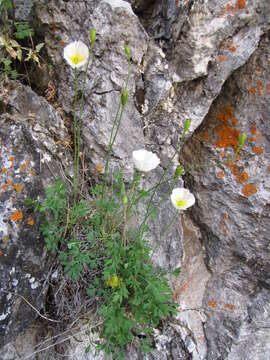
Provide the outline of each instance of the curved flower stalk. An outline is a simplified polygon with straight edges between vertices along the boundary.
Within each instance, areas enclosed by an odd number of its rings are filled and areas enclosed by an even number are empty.
[[[64,52],[63,55],[68,64],[74,69],[78,69],[84,67],[87,63],[89,56],[89,50],[87,46],[81,41],[79,40],[80,41],[75,41],[69,44],[64,48]]]
[[[195,198],[193,194],[187,189],[183,188],[174,188],[171,194],[171,201],[174,207],[178,210],[185,210],[195,204]]]
[[[132,155],[135,168],[139,171],[144,172],[148,172],[154,169],[160,164],[160,160],[157,155],[152,152],[148,151],[144,149],[140,149],[140,150],[133,151]]]

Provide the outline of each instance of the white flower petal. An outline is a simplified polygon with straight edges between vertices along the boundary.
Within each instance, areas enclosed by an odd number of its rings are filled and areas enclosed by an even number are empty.
[[[64,49],[63,55],[68,64],[73,68],[79,68],[84,67],[87,63],[88,58],[89,54],[89,50],[87,46],[81,41],[76,41],[67,45]]]
[[[153,153],[144,149],[139,149],[141,150],[133,151],[133,153],[132,153],[134,165],[136,169],[142,172],[148,172],[154,169],[159,165],[160,161],[156,154]]]
[[[187,189],[183,188],[174,188],[171,194],[171,201],[174,207],[179,210],[184,210],[191,206],[193,206],[195,202],[195,198],[193,194]]]

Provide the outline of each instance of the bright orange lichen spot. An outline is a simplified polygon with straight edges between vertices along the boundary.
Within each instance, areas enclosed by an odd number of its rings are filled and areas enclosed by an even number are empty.
[[[101,163],[97,163],[99,164],[96,164],[96,169],[97,173],[101,174],[103,171],[103,165]]]
[[[246,197],[252,196],[253,195],[257,192],[257,188],[255,184],[247,184],[243,186],[242,190],[242,194]]]
[[[226,125],[221,125],[221,126],[217,128],[218,140],[216,144],[217,147],[222,148],[226,148],[230,147],[234,149],[236,149],[238,147],[238,143],[240,132],[240,130],[230,127]]]
[[[224,212],[223,215],[224,220],[227,220],[228,218],[229,217],[227,212]]]
[[[229,46],[229,51],[233,53],[236,52],[236,48],[233,44],[230,48]]]
[[[7,170],[5,167],[2,167],[1,172],[3,174],[5,174]]]
[[[230,161],[228,165],[232,174],[236,176],[240,175],[239,174],[239,169],[237,165],[237,164],[234,163]]]
[[[217,174],[218,179],[222,179],[224,176],[225,175],[223,171],[219,171]]]
[[[254,146],[252,149],[253,153],[254,153],[260,156],[263,152],[263,148],[262,147]]]
[[[256,128],[256,124],[254,123],[251,125],[250,132],[252,135],[255,135],[257,130]]]
[[[18,183],[19,184],[15,184],[14,187],[14,188],[17,193],[21,193],[22,189],[22,185]]]
[[[234,114],[234,108],[230,106],[226,106],[223,110],[218,113],[217,117],[220,122],[226,122],[232,119]]]
[[[225,152],[223,150],[220,154],[221,158],[223,159],[225,155]]]
[[[242,184],[248,181],[248,175],[246,171],[242,171],[237,177],[237,181]]]
[[[205,141],[207,141],[209,137],[208,133],[209,132],[206,131],[202,132],[202,139]]]
[[[257,80],[256,84],[256,88],[260,96],[264,95],[263,94],[262,91],[262,81],[261,80]]]
[[[238,9],[244,9],[246,5],[246,0],[237,0],[237,3],[236,4]]]
[[[218,63],[221,63],[225,61],[226,59],[227,58],[223,55],[218,55],[217,58]]]
[[[250,93],[254,95],[256,92],[256,91],[254,86],[250,86],[249,91]]]
[[[3,253],[1,249],[0,252],[0,257],[3,256]]]
[[[13,212],[10,219],[13,221],[18,221],[22,220],[23,216],[23,213],[20,211],[17,210]]]
[[[14,162],[14,156],[10,156],[9,159],[9,161]]]
[[[208,305],[209,307],[214,309],[214,307],[215,309],[217,304],[216,301],[214,299],[210,299],[212,300],[209,300]]]
[[[255,142],[256,140],[257,139],[253,136],[247,139],[249,140],[247,141],[251,142]]]
[[[13,184],[12,180],[10,179],[8,179],[7,182],[7,186],[12,186]]]
[[[34,220],[30,217],[28,217],[27,222],[28,225],[33,226],[34,224]]]
[[[238,124],[238,120],[235,116],[232,120],[232,125],[236,126]]]
[[[225,309],[232,311],[234,311],[235,307],[235,305],[233,304],[225,303],[224,306]]]

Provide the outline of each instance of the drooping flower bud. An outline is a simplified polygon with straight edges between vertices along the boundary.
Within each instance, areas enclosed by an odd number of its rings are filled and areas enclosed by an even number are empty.
[[[123,107],[126,105],[128,97],[128,92],[127,90],[123,90],[121,94],[121,103]]]
[[[96,40],[96,30],[93,28],[91,28],[90,31],[90,40],[92,47],[93,47]]]
[[[126,43],[125,48],[125,53],[127,56],[129,60],[130,58],[130,49],[128,45]]]
[[[182,164],[178,165],[175,171],[174,178],[176,179],[182,176],[185,170],[183,166],[181,165]]]
[[[128,198],[125,194],[122,198],[123,205],[127,205],[128,203]]]
[[[185,123],[184,124],[184,135],[189,129],[191,124],[191,120],[190,119],[186,119]]]
[[[239,137],[238,142],[239,147],[242,147],[244,144],[246,140],[246,136],[247,137],[245,133],[241,133]]]

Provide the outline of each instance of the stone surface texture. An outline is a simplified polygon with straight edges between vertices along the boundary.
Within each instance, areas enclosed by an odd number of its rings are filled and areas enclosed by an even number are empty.
[[[179,313],[163,331],[157,331],[154,340],[155,348],[151,354],[143,355],[133,348],[128,351],[126,359],[203,360],[265,360],[270,358],[270,218],[270,69],[270,0],[102,0],[65,1],[61,0],[41,0],[34,5],[35,21],[43,29],[47,53],[53,67],[58,106],[53,107],[27,87],[14,83],[1,90],[7,99],[1,102],[1,127],[3,167],[16,169],[24,159],[35,172],[34,176],[1,174],[6,190],[0,194],[6,203],[0,210],[4,220],[1,229],[5,237],[12,229],[12,241],[1,242],[1,261],[10,258],[1,277],[1,288],[11,293],[16,292],[37,299],[36,307],[41,308],[44,295],[39,297],[46,274],[42,241],[37,233],[26,233],[26,217],[19,221],[25,225],[20,227],[9,219],[13,210],[23,209],[23,197],[34,192],[42,194],[45,184],[53,179],[46,163],[58,174],[60,160],[69,174],[71,150],[55,140],[70,138],[74,95],[73,88],[74,74],[63,58],[63,46],[78,38],[88,44],[89,28],[96,27],[97,37],[93,60],[86,81],[86,104],[83,111],[82,136],[82,153],[91,176],[97,178],[97,166],[102,165],[108,147],[110,131],[128,71],[124,45],[128,43],[131,50],[131,77],[128,85],[129,99],[117,142],[113,150],[112,168],[121,165],[128,180],[132,173],[131,155],[133,150],[143,147],[158,153],[161,158],[161,166],[144,180],[149,188],[173,155],[187,117],[192,120],[187,139],[178,157],[189,171],[179,183],[188,187],[196,197],[196,205],[183,214],[174,228],[160,243],[160,232],[168,223],[173,213],[168,202],[163,206],[155,221],[150,224],[152,232],[151,243],[161,245],[152,256],[155,262],[169,270],[181,266],[180,276],[170,278],[174,299],[179,305]],[[23,327],[22,323],[11,316],[12,295],[1,295],[1,327],[6,334],[5,342],[9,341],[9,332]],[[79,338],[66,343],[65,353],[77,360],[103,359],[102,355],[85,354],[81,350],[88,345],[86,337],[81,334]],[[36,250],[38,254],[37,261],[41,264],[33,275],[40,285],[29,293],[20,291],[28,289],[25,266],[22,254],[28,255]],[[248,136],[243,148],[237,153],[238,137],[243,131]],[[63,354],[43,351],[41,359],[60,359]],[[26,183],[19,193],[9,185],[9,175],[13,184]],[[13,255],[4,255],[9,249],[10,243],[15,244]],[[158,194],[156,201],[162,198],[166,185]],[[79,72],[79,89],[82,85],[83,72]],[[15,353],[9,359],[20,359]],[[9,349],[14,349],[15,344],[9,343]],[[28,348],[22,356],[30,355]],[[200,171],[195,169],[200,164]]]

